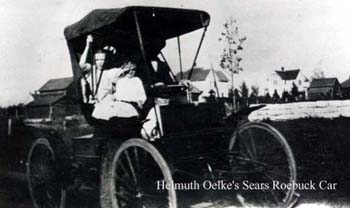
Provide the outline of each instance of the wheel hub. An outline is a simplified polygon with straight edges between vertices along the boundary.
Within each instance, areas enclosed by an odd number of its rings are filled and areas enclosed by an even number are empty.
[[[142,198],[143,194],[140,192],[139,191],[136,195],[136,198]]]

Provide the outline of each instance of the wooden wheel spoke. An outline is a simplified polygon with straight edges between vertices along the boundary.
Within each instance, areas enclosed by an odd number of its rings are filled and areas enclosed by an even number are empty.
[[[119,196],[117,195],[116,197],[118,201],[121,201],[118,203],[122,202],[127,203],[131,201],[129,200],[128,199],[121,196]]]
[[[130,179],[130,182],[134,182],[133,181],[132,177],[129,172],[126,168],[122,161],[123,160],[119,160],[117,163],[117,167],[120,167],[124,174],[123,175],[119,175],[117,171],[119,170],[117,168],[116,173],[115,179],[118,179],[116,178],[121,177],[125,179],[126,176],[129,181]],[[133,183],[128,184],[131,185],[133,185]]]
[[[221,177],[225,177],[225,181],[231,178],[238,181],[247,180],[254,182],[272,184],[274,180],[288,182],[296,179],[296,170],[294,158],[291,149],[283,135],[276,129],[269,124],[258,122],[247,122],[249,123],[242,124],[233,135],[230,142],[230,152],[227,157],[227,164],[232,167],[220,166],[224,171],[221,171]],[[252,206],[275,207],[288,207],[289,203],[291,203],[294,189],[282,190],[275,190],[271,187],[265,190],[263,189],[248,191],[242,191],[238,190],[239,195],[238,200],[240,200],[244,203]],[[225,170],[231,170],[232,174],[226,173]]]
[[[271,195],[273,198],[276,204],[276,205],[280,205],[282,201],[283,203],[284,199],[279,200],[272,188],[269,188],[269,193],[270,191]],[[266,174],[264,174],[264,177],[269,181],[274,181],[274,180],[270,175]],[[283,190],[279,191],[285,195]]]
[[[136,199],[136,194],[132,193],[124,192],[119,192],[115,193],[115,196],[119,199],[121,199],[125,201],[130,201],[130,199]],[[125,198],[126,197],[128,198]]]
[[[253,164],[262,166],[266,166],[267,164],[263,162],[256,160],[253,159],[248,157],[244,157],[236,156],[235,158],[239,160],[245,161],[250,163]]]
[[[283,198],[282,200],[279,200],[277,196],[276,195],[276,194],[272,188],[269,188],[268,190],[270,194],[272,197],[273,201],[275,204],[276,205],[279,207],[281,206],[281,202],[283,202]],[[268,202],[268,199],[267,200]]]
[[[40,138],[34,141],[29,151],[28,158],[27,174],[29,179],[28,181],[29,185],[29,191],[34,204],[39,205],[39,207],[51,208],[58,208],[65,203],[65,196],[66,192],[63,190],[59,181],[57,181],[57,166],[55,157],[55,153],[48,140],[44,138]]]
[[[138,172],[140,169],[140,162],[139,158],[138,147],[133,147],[135,160],[135,168]]]
[[[53,195],[48,191],[46,191],[46,195],[48,198],[50,203],[51,201],[51,204],[56,205],[58,204],[56,204],[54,199],[55,199]]]
[[[60,200],[55,193],[53,193],[45,187],[41,187],[39,190],[35,189],[33,194],[35,194],[37,203],[44,205],[41,207],[59,207],[58,204],[60,203],[56,200]]]
[[[276,195],[275,196],[275,192],[271,189],[269,189],[270,194],[271,192],[272,198],[273,198],[276,205],[280,205],[280,203]]]
[[[265,163],[270,167],[276,167],[278,169],[282,167],[283,169],[283,167],[286,168],[287,167],[285,163],[281,163],[280,161],[278,162],[271,162]]]
[[[262,190],[264,195],[264,199],[266,199],[263,201],[268,201],[268,197],[266,192],[268,192],[266,190]]]
[[[246,158],[253,159],[253,155],[251,151],[250,150],[250,149],[247,144],[246,141],[239,141],[239,154]]]
[[[139,184],[138,183],[136,175],[133,164],[130,158],[130,156],[127,149],[126,151],[125,149],[125,155],[127,159],[128,164],[133,178],[135,184]]]
[[[266,174],[270,175],[271,175],[271,174],[285,179],[289,180],[289,176],[285,174],[281,173],[277,171],[272,171],[270,170],[266,172],[268,173]]]
[[[119,186],[123,188],[132,193],[135,193],[136,195],[136,190],[132,189],[128,183],[127,185],[124,181],[117,178],[115,178],[116,186]]]
[[[116,192],[115,197],[117,200],[118,206],[121,207],[134,207],[134,204],[138,202],[139,200],[136,196],[135,194],[132,194],[124,192],[122,193],[117,193]]]
[[[177,207],[176,202],[176,194],[174,190],[160,191],[156,189],[156,182],[161,179],[168,181],[172,181],[171,173],[168,166],[159,152],[152,144],[142,139],[130,139],[121,144],[121,145],[114,154],[112,166],[112,174],[108,177],[112,177],[112,186],[110,186],[109,179],[107,177],[105,181],[102,180],[102,185],[104,181],[107,188],[111,187],[110,191],[113,193],[110,199],[113,206],[122,207],[162,208],[165,207]],[[107,207],[111,206],[106,204]],[[122,171],[118,171],[119,168]]]
[[[238,133],[237,136],[236,140],[235,142],[239,144],[235,146],[237,147],[233,149],[236,151],[240,154],[244,156],[244,157],[251,158],[252,158],[252,154],[249,151],[245,142],[244,135],[243,137],[242,133]],[[246,151],[243,151],[244,150]]]
[[[265,173],[264,172],[263,177],[264,177],[269,181],[274,181],[274,178],[269,175]]]
[[[143,177],[144,167],[142,165],[140,155],[143,155],[140,152],[140,148],[138,147],[134,147],[133,149],[135,160],[135,168],[136,178],[138,182],[139,186],[141,186],[141,190],[143,187],[142,188],[143,183]],[[144,154],[146,154],[145,152]]]
[[[128,175],[129,177],[129,174],[124,165],[122,161],[123,160],[119,160],[118,162],[117,160],[117,167],[120,167],[122,169],[123,173]]]
[[[252,133],[252,130],[250,129],[248,129],[249,138],[251,146],[251,151],[252,149],[251,154],[252,158],[256,160],[257,159],[257,155],[255,142],[254,137]]]

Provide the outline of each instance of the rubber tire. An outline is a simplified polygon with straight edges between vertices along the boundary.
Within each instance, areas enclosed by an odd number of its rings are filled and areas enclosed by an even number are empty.
[[[41,208],[37,203],[35,199],[34,200],[34,195],[32,186],[30,178],[31,173],[30,169],[31,163],[31,157],[35,148],[39,145],[43,145],[49,150],[52,155],[54,160],[56,160],[56,157],[54,152],[49,142],[46,138],[38,138],[32,144],[28,154],[27,163],[27,171],[26,169],[27,176],[28,186],[30,194],[33,204],[34,208]],[[61,193],[60,206],[56,208],[65,208],[66,206],[66,191],[65,189],[61,189]]]
[[[296,182],[297,177],[295,160],[291,149],[288,143],[283,135],[275,128],[269,124],[262,122],[247,122],[238,127],[237,129],[232,136],[229,145],[229,150],[231,150],[232,149],[238,134],[250,128],[256,128],[264,130],[268,132],[275,137],[282,146],[287,158],[291,175],[290,176],[290,181],[292,181]],[[280,208],[287,208],[291,202],[292,202],[295,190],[293,186],[289,192],[287,196],[286,195],[285,204]]]
[[[150,143],[143,139],[134,138],[126,141],[118,148],[112,156],[107,154],[104,158],[102,163],[101,174],[101,185],[100,198],[101,208],[118,208],[116,200],[113,196],[113,194],[115,191],[114,183],[112,179],[114,178],[114,171],[113,171],[116,167],[116,163],[119,157],[124,150],[130,147],[136,146],[143,149],[149,153],[160,168],[165,179],[166,183],[172,183],[173,181],[171,172],[166,162],[162,156],[156,148]],[[174,189],[169,189],[169,198],[170,208],[177,208],[176,193]]]

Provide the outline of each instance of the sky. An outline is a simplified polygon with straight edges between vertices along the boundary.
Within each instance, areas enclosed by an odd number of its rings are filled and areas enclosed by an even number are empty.
[[[340,82],[349,78],[350,72],[350,26],[348,22],[350,18],[350,1],[344,0],[223,0],[164,0],[160,1],[148,0],[87,0],[83,1],[73,0],[52,0],[48,1],[38,0],[0,0],[0,107],[30,101],[30,93],[40,88],[48,79],[72,76],[71,68],[67,45],[63,35],[63,31],[65,27],[79,20],[92,10],[98,8],[115,8],[133,5],[143,5],[198,9],[207,11],[211,16],[211,21],[198,61],[198,66],[208,67],[212,66],[218,70],[219,59],[222,49],[222,45],[218,40],[223,29],[223,25],[228,18],[232,17],[237,20],[240,34],[247,37],[240,55],[243,59],[241,65],[244,71],[235,76],[235,83],[239,84],[243,81],[247,82],[249,86],[259,84],[263,78],[282,67],[289,69],[299,69],[307,76],[311,76],[314,70],[322,70],[327,77],[337,77]],[[189,35],[182,37],[184,68],[189,68],[200,38],[201,30]],[[178,57],[173,52],[178,49],[172,41],[168,41],[166,53],[172,66],[177,64]]]

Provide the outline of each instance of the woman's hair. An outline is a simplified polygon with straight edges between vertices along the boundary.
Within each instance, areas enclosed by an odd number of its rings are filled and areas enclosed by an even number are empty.
[[[107,54],[107,51],[102,49],[97,49],[94,54],[97,54],[102,53]]]

